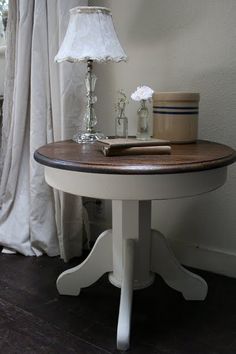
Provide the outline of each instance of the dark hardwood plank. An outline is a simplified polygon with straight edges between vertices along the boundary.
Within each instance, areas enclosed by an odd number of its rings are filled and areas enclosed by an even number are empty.
[[[97,143],[78,144],[69,140],[45,145],[37,150],[34,155],[36,161],[44,165],[61,169],[85,172],[120,174],[148,174],[175,173],[197,171],[205,170],[225,166],[233,163],[236,159],[236,152],[228,146],[208,141],[200,141],[190,144],[172,144],[171,155],[141,155],[105,157],[101,151],[101,145]]]
[[[0,302],[1,323],[0,334],[0,349],[1,353],[17,353],[21,354],[32,353],[39,354],[43,353],[58,354],[72,353],[77,354],[105,354],[109,352],[87,342],[71,334],[61,330],[61,329],[45,321],[44,321],[28,312],[1,299]]]
[[[55,285],[56,278],[62,271],[80,262],[82,258],[76,259],[66,264],[58,257],[50,258],[46,256],[38,257],[26,257],[19,255],[0,255],[0,353],[12,354],[19,353],[43,354],[94,353],[119,353],[116,349],[116,335],[120,290],[110,284],[106,274],[92,286],[82,290],[78,297],[60,296],[57,292]],[[236,339],[235,335],[236,321],[235,301],[236,295],[236,280],[222,276],[194,270],[206,279],[209,286],[209,292],[206,301],[185,301],[181,294],[168,287],[158,275],[154,284],[148,288],[134,292],[132,324],[131,348],[127,353],[144,354],[236,354]]]

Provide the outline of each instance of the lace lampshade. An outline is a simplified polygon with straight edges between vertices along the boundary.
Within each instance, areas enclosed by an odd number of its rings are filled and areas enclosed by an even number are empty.
[[[66,61],[73,62],[87,62],[88,67],[88,71],[86,75],[86,83],[88,102],[85,116],[86,126],[86,132],[78,134],[74,138],[75,141],[82,142],[92,141],[105,136],[101,133],[96,132],[94,128],[97,122],[93,106],[96,101],[96,96],[94,96],[94,92],[96,80],[96,76],[92,72],[92,62],[115,62],[126,61],[127,57],[119,42],[113,23],[111,11],[109,9],[102,7],[77,7],[70,10],[70,19],[66,34],[58,53],[55,58],[55,61],[60,62]]]

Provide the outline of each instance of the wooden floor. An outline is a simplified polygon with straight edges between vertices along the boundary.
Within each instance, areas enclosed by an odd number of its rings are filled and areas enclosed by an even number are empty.
[[[116,330],[120,291],[109,283],[107,276],[103,276],[95,285],[82,290],[79,297],[70,297],[58,295],[55,285],[56,279],[60,272],[78,263],[78,259],[66,265],[60,258],[38,257],[25,257],[18,255],[0,255],[0,354],[17,353],[23,354],[30,353],[64,354],[117,353],[116,346]],[[186,302],[180,294],[166,286],[161,279],[157,277],[154,285],[144,290],[136,291],[134,295],[132,326],[132,337],[130,353],[183,354],[236,354],[236,280],[203,272],[198,272],[207,280],[209,287],[209,292],[206,302]]]

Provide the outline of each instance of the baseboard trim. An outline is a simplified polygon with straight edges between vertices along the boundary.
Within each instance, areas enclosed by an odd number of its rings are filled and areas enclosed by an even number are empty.
[[[174,240],[169,239],[172,249],[177,258],[181,264],[199,269],[200,269],[227,276],[236,278],[236,253],[231,253],[224,250],[215,249],[188,243],[180,241]]]

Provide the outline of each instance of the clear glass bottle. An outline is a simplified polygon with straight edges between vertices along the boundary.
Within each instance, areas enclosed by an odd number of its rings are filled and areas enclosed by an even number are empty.
[[[118,138],[128,138],[128,120],[126,116],[125,117],[125,112],[126,104],[128,104],[127,96],[126,95],[123,90],[120,90],[118,99],[116,106],[116,110],[118,114],[115,120],[115,137]]]
[[[140,103],[141,103],[141,107],[138,109],[137,113],[138,117],[137,126],[137,133],[136,138],[140,140],[146,140],[150,139],[149,126],[149,112],[147,107],[146,106],[146,100],[141,100]]]
[[[115,124],[115,134],[116,138],[127,138],[128,136],[128,121],[127,117],[123,114],[120,116],[116,117]]]

